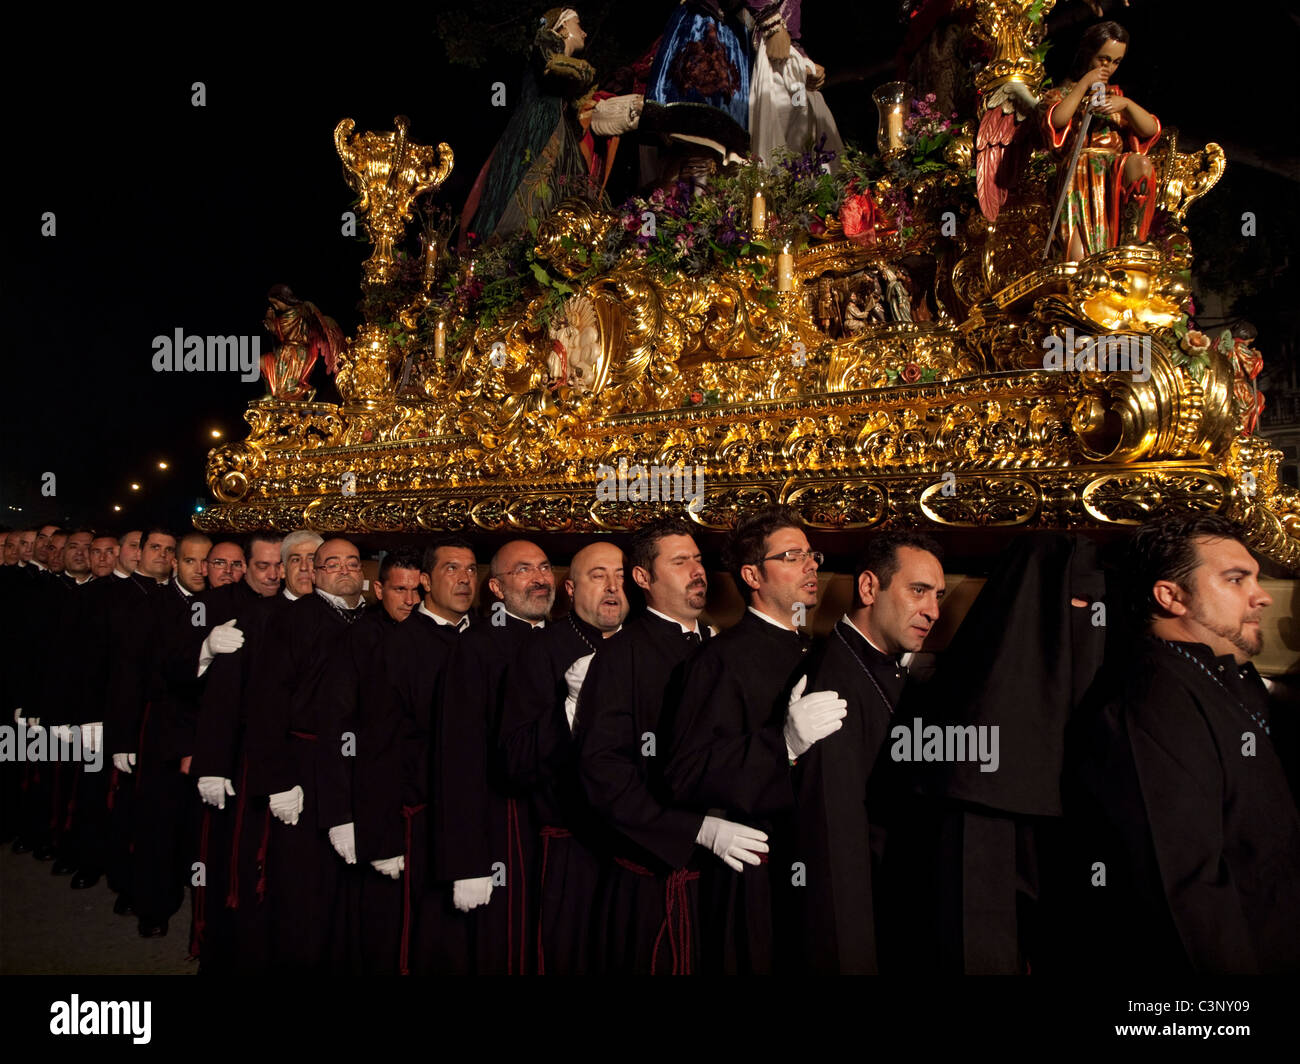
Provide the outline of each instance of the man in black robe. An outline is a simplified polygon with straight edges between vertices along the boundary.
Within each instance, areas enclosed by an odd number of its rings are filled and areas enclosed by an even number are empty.
[[[485,623],[472,627],[459,642],[446,671],[436,719],[430,787],[434,882],[450,886],[458,918],[448,931],[448,948],[438,962],[438,970],[482,974],[524,974],[528,969],[526,874],[533,848],[533,835],[521,822],[528,808],[507,782],[497,744],[503,707],[506,673],[527,640],[540,637],[555,596],[554,572],[543,550],[528,541],[516,540],[504,545],[493,558],[488,586],[495,599]]]
[[[348,629],[363,615],[361,559],[356,546],[344,539],[329,539],[316,550],[313,567],[314,592],[293,603],[268,628],[253,685],[248,728],[248,788],[252,796],[266,796],[272,817],[265,864],[273,967],[280,970],[324,971],[341,969],[343,942],[336,932],[341,915],[342,866],[329,841],[322,810],[322,784],[330,756],[339,750],[340,738],[328,732],[323,686],[330,664],[340,652]]]
[[[454,908],[451,883],[436,884],[429,875],[428,783],[433,716],[444,669],[469,621],[468,613],[476,591],[478,569],[471,544],[457,536],[445,536],[426,549],[418,578],[424,600],[382,646],[382,686],[359,700],[353,794],[357,858],[363,866],[360,905],[362,971],[367,974],[422,973],[440,970],[441,950],[465,955],[466,944],[455,942],[464,930],[465,917]]]
[[[914,917],[888,922],[892,928],[914,927],[893,953],[894,962],[918,973],[1023,974],[1048,970],[1058,907],[1053,901],[1062,839],[1061,785],[1066,728],[1100,667],[1108,638],[1105,610],[1117,611],[1117,588],[1109,588],[1093,542],[1083,536],[1034,531],[1017,537],[997,558],[982,589],[940,659],[932,679],[911,689],[900,719],[914,733],[915,724],[987,740],[986,752],[997,750],[997,765],[968,757],[904,764],[910,798],[898,804],[897,815],[907,821],[893,835],[888,863]]]
[[[908,532],[889,532],[871,537],[855,567],[855,604],[811,653],[794,692],[832,690],[848,704],[841,726],[828,733],[824,714],[791,712],[785,732],[790,749],[796,810],[791,846],[779,848],[778,909],[778,969],[796,972],[872,974],[879,970],[877,929],[892,917],[880,909],[876,883],[888,821],[892,770],[888,737],[906,676],[900,655],[919,650],[937,618],[946,583],[937,545],[926,536]]]
[[[247,748],[254,677],[260,673],[259,662],[266,649],[268,628],[276,627],[294,602],[313,593],[312,557],[323,541],[317,533],[301,530],[284,537],[279,554],[285,585],[279,593],[251,600],[236,616],[240,644],[230,652],[217,655],[211,665],[201,705],[194,772],[209,783],[205,801],[214,802],[218,810],[232,812],[226,892],[219,896],[212,886],[206,896],[209,902],[202,911],[209,920],[202,936],[202,970],[220,970],[229,963],[244,973],[265,971],[269,964],[270,936],[269,920],[270,906],[266,899],[265,861],[272,819],[266,797],[249,794]],[[264,549],[252,546],[256,558]],[[265,573],[257,585],[264,586]]]
[[[52,540],[60,533],[58,526],[51,524],[40,527],[36,535],[28,568],[31,575],[20,585],[20,597],[14,613],[24,621],[12,630],[15,721],[20,728],[41,726],[41,705],[46,699],[46,655],[56,613],[65,587],[49,566]],[[13,847],[15,853],[32,853],[37,860],[52,860],[55,855],[50,828],[53,774],[51,765],[28,762],[22,766],[19,833]]]
[[[94,579],[84,585],[79,614],[80,631],[75,664],[79,690],[83,750],[103,749],[104,723],[106,719],[112,649],[112,618],[124,595],[136,594],[128,585],[129,573],[117,568],[118,538],[101,533],[92,540],[88,558]],[[108,797],[113,773],[111,762],[96,772],[81,771],[76,784],[75,809],[68,840],[68,852],[75,867],[71,888],[84,889],[95,886],[106,870],[110,829]],[[140,533],[135,531],[137,546]]]
[[[578,783],[572,738],[576,698],[572,694],[602,641],[619,630],[628,613],[622,551],[611,543],[595,543],[579,551],[572,560],[565,588],[572,604],[571,613],[525,645],[508,672],[501,735],[501,747],[510,784],[528,794],[533,823],[538,830],[540,859],[528,878],[530,912],[536,925],[536,974],[582,974],[588,970],[590,915],[600,875],[600,861],[594,851],[590,815]]]
[[[201,617],[193,618],[203,635],[198,658],[199,672],[207,678],[200,705],[191,774],[204,805],[199,830],[198,859],[205,869],[205,882],[195,889],[190,954],[199,958],[202,972],[219,971],[233,963],[235,947],[234,914],[225,907],[230,891],[231,856],[240,806],[235,782],[241,774],[236,765],[243,730],[239,715],[243,662],[226,664],[223,656],[236,654],[243,648],[250,613],[258,603],[274,601],[280,592],[281,538],[273,533],[255,533],[249,543],[250,562],[245,562],[244,548],[231,542],[215,545],[208,554],[209,589],[199,598],[204,608]],[[220,546],[225,548],[220,558],[215,557]],[[237,571],[240,579],[225,579]]]
[[[366,607],[361,618],[345,633],[338,651],[327,667],[319,710],[322,734],[331,740],[321,742],[318,774],[320,823],[328,825],[327,835],[332,848],[348,867],[342,870],[344,911],[335,932],[341,932],[345,942],[345,967],[350,971],[360,970],[364,935],[359,923],[363,870],[357,866],[354,766],[359,746],[359,724],[366,704],[387,699],[385,644],[408,619],[420,600],[421,553],[411,547],[385,552],[372,588],[377,601]]]
[[[1140,594],[1145,633],[1125,658],[1111,657],[1069,735],[1070,782],[1066,810],[1078,829],[1078,847],[1072,872],[1080,937],[1075,963],[1098,972],[1225,973],[1300,972],[1300,815],[1272,741],[1269,699],[1250,659],[1262,649],[1261,619],[1272,600],[1258,582],[1259,569],[1233,524],[1216,515],[1172,514],[1139,528],[1130,546],[1131,586]]]
[[[120,915],[138,915],[133,899],[134,851],[139,786],[138,767],[142,724],[148,695],[153,649],[150,637],[155,623],[154,603],[167,589],[173,567],[177,539],[163,528],[150,528],[142,531],[136,569],[126,578],[107,623],[112,645],[104,741],[115,768],[110,784],[111,817],[108,868],[109,885],[119,893],[113,910]]]
[[[682,700],[671,720],[671,749],[664,775],[670,794],[678,804],[704,812],[717,808],[730,818],[764,831],[774,842],[787,833],[794,796],[790,781],[792,757],[785,734],[790,690],[807,648],[799,629],[817,601],[820,553],[812,551],[796,514],[787,507],[771,506],[751,514],[738,524],[724,551],[724,561],[748,606],[739,623],[708,643],[686,666]],[[700,935],[702,973],[767,974],[773,971],[773,912],[767,859],[738,873],[723,863],[707,862],[701,870]],[[844,716],[844,702],[832,691],[818,691],[792,712],[800,719],[815,706],[829,725]]]
[[[190,771],[202,684],[197,665],[197,649],[203,630],[194,624],[198,602],[194,588],[202,580],[201,567],[211,540],[196,533],[182,537],[176,547],[177,570],[172,580],[149,600],[150,609],[132,637],[144,643],[145,655],[142,660],[144,708],[141,715],[137,763],[135,767],[136,799],[133,835],[131,892],[143,937],[155,937],[167,934],[169,919],[182,907],[186,885],[203,881],[202,870],[192,870],[199,805]],[[146,543],[146,558],[154,541]]]
[[[633,579],[645,594],[647,609],[600,646],[587,672],[578,700],[574,731],[581,784],[602,827],[601,849],[612,857],[593,912],[593,966],[594,971],[689,974],[694,970],[698,869],[692,864],[696,845],[706,846],[739,872],[742,862],[756,866],[767,847],[765,834],[742,825],[673,804],[662,779],[659,758],[668,754],[662,719],[666,708],[678,703],[683,665],[711,633],[697,620],[705,605],[708,578],[689,523],[679,519],[660,519],[634,534],[629,551]]]

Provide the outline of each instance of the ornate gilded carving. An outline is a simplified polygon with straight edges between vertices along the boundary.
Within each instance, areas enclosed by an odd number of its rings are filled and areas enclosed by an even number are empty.
[[[1161,244],[1114,247],[1075,263],[1042,263],[1054,181],[1051,164],[1032,160],[1019,187],[990,224],[973,204],[936,229],[960,174],[929,175],[908,188],[916,224],[885,230],[871,248],[845,239],[836,226],[795,253],[793,291],[772,291],[771,261],[740,262],[690,276],[656,271],[630,253],[598,271],[619,218],[585,204],[563,203],[538,226],[532,255],[563,283],[478,328],[433,296],[440,245],[426,240],[422,288],[390,307],[392,321],[364,323],[347,347],[337,377],[343,405],[258,400],[248,408],[249,436],[211,451],[206,478],[217,502],[195,521],[208,530],[311,526],[324,532],[485,531],[494,533],[627,531],[663,513],[687,514],[702,529],[725,529],[747,510],[777,498],[793,506],[812,529],[851,530],[896,526],[959,528],[1100,527],[1130,524],[1172,504],[1228,513],[1243,522],[1254,546],[1285,565],[1300,566],[1300,497],[1277,484],[1278,453],[1243,429],[1231,361],[1217,350],[1194,362],[1181,349],[1191,250],[1183,225],[1187,210],[1224,172],[1221,148],[1183,153],[1169,129],[1156,151],[1165,237]],[[447,178],[452,152],[409,143],[404,118],[393,133],[355,133],[351,119],[339,123],[334,138],[375,247],[362,275],[368,293],[392,281],[412,199]],[[1041,85],[1042,20],[1053,0],[959,0],[994,53],[976,83],[989,100]],[[701,470],[703,500],[632,501],[597,495],[598,470],[620,461]],[[836,316],[831,293],[873,277],[904,295],[887,318],[880,303]],[[1141,354],[1141,365],[1052,363],[1048,351],[1075,351],[1082,336]],[[953,145],[952,162],[970,165],[969,137]],[[899,275],[919,280],[908,297]],[[434,347],[432,314],[443,323]]]
[[[436,153],[432,147],[413,144],[408,139],[409,121],[404,115],[394,118],[395,132],[383,134],[371,132],[354,134],[355,122],[349,118],[342,119],[333,132],[337,152],[344,165],[346,180],[359,197],[358,208],[364,215],[374,251],[363,267],[363,275],[368,285],[389,283],[396,274],[395,244],[404,235],[405,224],[411,220],[410,207],[415,197],[442,184],[450,173],[454,163],[453,151],[446,143],[439,144]]]

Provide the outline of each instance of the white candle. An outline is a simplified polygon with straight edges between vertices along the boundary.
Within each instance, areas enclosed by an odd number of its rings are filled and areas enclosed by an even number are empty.
[[[887,131],[888,139],[891,150],[903,147],[903,118],[900,106],[894,106],[889,112],[887,118]]]
[[[763,191],[759,189],[754,193],[751,210],[751,236],[758,237],[764,235],[766,224],[766,203]]]
[[[445,322],[441,319],[436,322],[434,340],[435,354],[436,358],[441,359],[445,356],[445,337],[446,333]]]
[[[794,287],[794,261],[788,244],[777,257],[777,292],[792,292]]]

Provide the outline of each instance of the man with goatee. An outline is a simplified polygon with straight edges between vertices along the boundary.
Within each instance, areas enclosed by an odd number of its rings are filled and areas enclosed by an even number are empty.
[[[429,874],[428,780],[431,727],[439,684],[447,661],[469,623],[468,612],[476,590],[478,569],[471,545],[459,536],[443,536],[425,550],[417,577],[424,596],[407,621],[394,630],[380,649],[382,685],[360,698],[353,794],[358,864],[363,865],[360,908],[362,969],[369,975],[436,971],[456,941],[464,954],[465,916],[454,908],[452,883],[436,884]]]
[[[1116,645],[1067,735],[1066,814],[1079,830],[1069,886],[1075,902],[1069,911],[1080,941],[1070,970],[1191,974],[1295,973],[1300,970],[1300,817],[1276,745],[1278,717],[1250,660],[1263,649],[1261,622],[1272,601],[1259,582],[1259,566],[1243,543],[1240,529],[1219,515],[1172,513],[1139,528],[1129,547],[1128,584],[1137,594],[1138,631],[1126,650]]]
[[[526,826],[527,806],[509,786],[497,746],[504,701],[506,672],[528,640],[540,638],[555,596],[554,573],[545,553],[532,542],[517,540],[505,544],[492,559],[488,587],[495,599],[484,623],[471,628],[459,642],[447,668],[435,726],[431,785],[434,881],[451,885],[453,906],[460,917],[451,931],[459,931],[436,960],[436,970],[485,974],[525,974],[527,967],[526,870],[533,851],[533,835]]]
[[[683,696],[672,722],[672,742],[664,778],[676,803],[701,811],[722,810],[727,817],[768,833],[775,851],[789,833],[794,796],[786,731],[787,712],[798,719],[811,712],[836,721],[844,716],[845,704],[832,690],[799,697],[790,705],[790,693],[808,646],[800,630],[817,601],[820,552],[813,551],[795,513],[786,506],[770,506],[741,520],[726,545],[723,559],[748,606],[739,623],[708,643],[686,666]],[[700,968],[705,973],[766,974],[773,971],[774,954],[772,878],[766,860],[740,869],[712,860],[701,869]],[[789,878],[781,867],[777,878]]]
[[[362,617],[362,567],[358,548],[343,538],[325,540],[316,551],[313,566],[314,592],[290,605],[267,631],[265,652],[259,656],[249,716],[248,787],[253,795],[266,795],[272,818],[266,856],[272,967],[279,970],[312,971],[338,970],[342,966],[345,941],[335,932],[341,915],[341,866],[331,845],[321,810],[323,759],[337,753],[338,737],[330,735],[321,709],[325,704],[323,685],[331,662],[342,648],[349,628]],[[325,754],[322,742],[332,748]]]
[[[245,576],[246,562],[243,548],[236,542],[227,540],[215,543],[208,555],[208,585],[213,589],[237,583]]]
[[[599,645],[619,630],[629,611],[624,586],[624,555],[611,543],[595,543],[579,551],[573,558],[565,584],[572,605],[569,614],[526,643],[508,672],[500,742],[510,783],[528,796],[533,822],[538,831],[540,857],[526,884],[530,913],[536,923],[535,965],[537,974],[580,974],[588,971],[590,918],[602,864],[592,848],[594,833],[578,779],[572,736],[577,687]],[[534,956],[533,943],[529,941],[530,961]]]
[[[663,782],[660,758],[667,754],[662,715],[680,699],[683,666],[711,633],[697,621],[707,598],[706,572],[689,524],[679,519],[661,519],[637,531],[628,553],[633,579],[645,594],[647,609],[599,647],[582,684],[576,711],[575,732],[580,779],[592,809],[606,828],[601,847],[613,857],[593,911],[593,966],[597,971],[690,974],[696,967],[697,869],[692,862],[697,842],[739,870],[742,862],[756,865],[767,850],[766,835],[743,825],[674,805]]]

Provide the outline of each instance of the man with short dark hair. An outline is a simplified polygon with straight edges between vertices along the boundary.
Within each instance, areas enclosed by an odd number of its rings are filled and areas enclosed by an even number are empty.
[[[939,546],[925,535],[903,531],[873,535],[855,566],[854,605],[809,655],[793,693],[835,691],[848,708],[838,721],[820,711],[802,712],[792,703],[784,727],[795,797],[794,830],[789,847],[781,847],[782,888],[777,930],[778,970],[813,973],[874,973],[878,971],[877,925],[881,923],[872,886],[882,855],[882,793],[891,781],[886,740],[907,676],[899,656],[920,650],[937,619],[946,587]],[[788,868],[797,863],[803,871],[803,882],[792,884]]]
[[[612,856],[593,914],[593,963],[598,971],[690,974],[695,966],[694,925],[699,872],[692,863],[697,843],[734,866],[757,864],[767,847],[765,835],[746,826],[675,805],[663,781],[659,761],[668,752],[662,717],[678,702],[684,663],[712,633],[697,620],[706,602],[707,576],[689,523],[667,517],[636,531],[628,553],[633,579],[645,594],[647,609],[598,647],[578,695],[574,731],[580,779],[589,803],[602,824],[602,848]]]
[[[456,966],[440,957],[469,954],[463,941],[465,916],[454,908],[452,883],[435,884],[429,870],[429,752],[434,710],[441,678],[458,639],[469,626],[468,612],[476,589],[478,568],[471,544],[459,536],[443,536],[425,550],[418,575],[424,598],[406,621],[382,645],[384,696],[360,699],[353,790],[358,862],[364,864],[361,888],[361,962],[366,974],[423,973]]]
[[[455,914],[446,932],[450,947],[435,962],[435,971],[522,975],[527,967],[527,945],[523,941],[525,871],[533,849],[532,835],[521,822],[528,810],[506,780],[496,748],[504,705],[506,672],[528,639],[537,638],[546,625],[555,594],[555,577],[546,554],[530,541],[514,540],[504,545],[493,557],[488,587],[495,599],[487,622],[467,630],[445,670],[432,747],[431,791],[434,882],[450,887]],[[495,872],[504,865],[505,884]]]
[[[120,537],[119,551],[116,567],[116,571],[128,576],[136,572],[142,555],[142,547],[143,532],[139,530],[131,530]]]
[[[676,803],[703,812],[713,810],[759,830],[774,840],[783,833],[794,801],[786,726],[791,690],[807,648],[800,631],[817,600],[821,553],[812,550],[797,514],[788,507],[773,504],[740,520],[722,555],[748,607],[739,623],[708,643],[686,666],[681,704],[671,716],[672,736],[664,777]],[[732,866],[710,860],[701,870],[700,960],[703,973],[766,974],[773,971],[773,894],[767,864]],[[837,727],[845,712],[843,702],[832,689],[799,696],[790,712],[798,719],[815,712]]]
[[[1262,649],[1261,621],[1272,600],[1259,583],[1259,569],[1235,525],[1216,515],[1171,514],[1140,527],[1129,546],[1131,584],[1141,597],[1142,634],[1127,660],[1109,659],[1067,739],[1072,771],[1065,810],[1081,831],[1072,875],[1081,937],[1078,961],[1104,971],[1183,973],[1275,973],[1300,971],[1300,815],[1273,743],[1268,694],[1250,659]]]
[[[529,869],[527,897],[537,932],[528,931],[530,954],[535,936],[537,974],[584,974],[589,968],[591,915],[602,866],[595,852],[590,812],[581,793],[572,738],[572,724],[578,690],[592,658],[605,639],[619,631],[627,615],[623,552],[610,542],[597,542],[581,549],[572,560],[565,585],[572,604],[569,614],[526,644],[508,671],[500,742],[510,784],[527,794],[540,837],[540,867]]]
[[[111,754],[115,772],[109,786],[113,801],[109,863],[109,883],[119,894],[114,911],[121,915],[141,915],[135,906],[137,815],[148,804],[147,790],[142,796],[135,774],[141,751],[140,739],[145,709],[154,677],[155,639],[159,619],[154,607],[170,586],[171,599],[167,605],[174,606],[185,596],[171,582],[177,538],[163,527],[150,527],[141,533],[137,565],[123,586],[127,588],[110,621],[112,648],[104,735],[105,749]],[[140,928],[156,936],[165,933],[166,917],[155,911]],[[152,897],[147,904],[163,910],[171,905],[170,891],[162,888],[167,897]],[[175,771],[156,781],[161,788],[174,781],[180,770],[178,760]],[[124,540],[123,559],[129,554]],[[146,825],[153,813],[145,812]]]
[[[91,573],[96,579],[107,577],[112,573],[117,564],[119,552],[119,545],[116,537],[100,533],[95,536],[90,545],[89,558]]]

